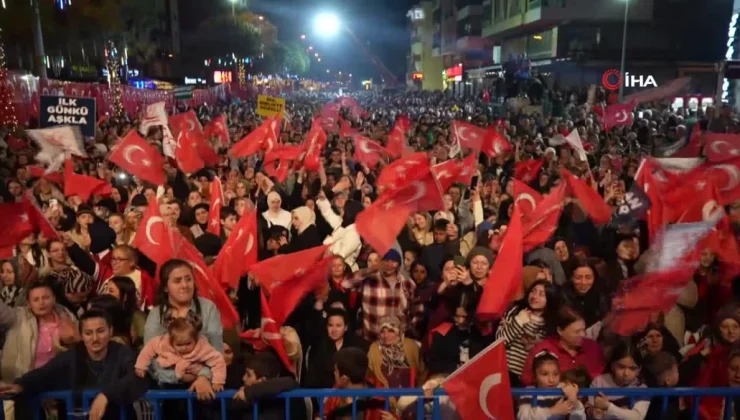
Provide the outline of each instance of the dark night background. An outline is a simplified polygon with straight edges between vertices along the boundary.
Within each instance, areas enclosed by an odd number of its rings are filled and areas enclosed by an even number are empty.
[[[301,34],[306,34],[308,38],[307,43],[315,47],[322,57],[322,63],[312,62],[312,73],[319,68],[352,73],[355,80],[361,78],[378,77],[379,73],[365,54],[345,32],[329,39],[321,38],[314,31],[313,23],[315,16],[323,11],[335,13],[356,35],[358,39],[396,75],[402,75],[405,71],[405,56],[409,47],[406,15],[414,0],[346,0],[342,1],[302,0],[247,0],[249,10],[255,13],[262,14],[278,27],[278,40],[298,40]],[[194,30],[198,22],[210,14],[231,9],[229,0],[180,0],[181,27],[183,32]]]

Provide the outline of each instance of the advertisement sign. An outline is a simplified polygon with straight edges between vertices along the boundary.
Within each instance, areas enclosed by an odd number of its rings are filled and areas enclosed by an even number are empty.
[[[423,73],[421,72],[414,72],[412,75],[412,79],[415,80],[423,80]]]
[[[94,137],[96,128],[96,101],[92,98],[79,98],[59,96],[50,96],[40,95],[40,127],[44,128],[62,125],[67,125],[78,126],[85,137]]]
[[[459,64],[459,65],[446,69],[446,75],[448,79],[456,78],[457,77],[461,77],[463,73],[463,69],[462,64]]]
[[[259,95],[258,100],[256,113],[263,117],[271,117],[282,114],[285,108],[285,99],[273,97],[265,95]]]
[[[230,71],[214,71],[214,83],[219,84],[227,83],[231,83],[232,81],[232,72]]]

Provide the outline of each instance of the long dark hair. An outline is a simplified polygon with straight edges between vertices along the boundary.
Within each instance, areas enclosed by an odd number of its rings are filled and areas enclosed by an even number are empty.
[[[632,358],[636,365],[641,369],[643,365],[643,356],[638,346],[629,339],[623,338],[618,341],[612,349],[608,362],[605,369],[607,373],[611,372],[612,365],[618,361],[626,357]]]
[[[517,314],[522,310],[529,308],[529,304],[528,299],[531,292],[538,286],[543,286],[545,290],[546,300],[546,305],[543,312],[542,317],[547,324],[551,323],[557,316],[558,309],[561,305],[561,301],[554,286],[548,280],[541,279],[534,282],[526,289],[522,298],[514,302],[513,305]]]
[[[126,276],[115,276],[108,280],[116,285],[119,291],[120,299],[120,304],[124,312],[133,314],[138,307],[136,286],[132,279]]]
[[[111,321],[110,325],[113,330],[113,336],[126,338],[127,342],[131,342],[131,323],[133,315],[133,311],[127,312],[120,302],[114,297],[110,295],[99,295],[92,298],[89,303],[89,308],[88,312],[101,311],[107,313],[110,317]]]
[[[156,293],[154,301],[155,305],[159,306],[160,320],[164,321],[165,314],[170,307],[167,291],[167,284],[172,272],[176,269],[185,267],[190,270],[194,277],[193,267],[187,261],[179,259],[170,259],[160,266],[159,275],[160,280],[158,289]],[[194,283],[193,304],[195,305],[196,315],[201,316],[201,311],[200,303],[197,297],[198,293],[196,285]]]

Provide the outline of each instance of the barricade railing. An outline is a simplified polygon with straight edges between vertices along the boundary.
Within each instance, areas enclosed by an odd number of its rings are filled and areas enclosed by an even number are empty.
[[[284,399],[286,419],[293,419],[290,403],[292,399],[304,399],[309,398],[318,400],[318,406],[313,408],[312,418],[324,418],[324,398],[331,397],[353,398],[352,409],[352,418],[357,419],[357,398],[384,398],[386,411],[390,409],[390,399],[401,397],[417,397],[415,410],[417,419],[428,418],[426,404],[432,404],[431,419],[442,420],[440,398],[447,395],[443,388],[434,389],[434,397],[424,397],[424,391],[420,388],[379,389],[375,388],[357,389],[301,389],[282,393],[274,398]],[[704,397],[719,397],[725,400],[723,416],[723,420],[731,420],[733,414],[732,399],[740,396],[740,388],[581,388],[578,397],[593,397],[603,394],[607,396],[616,396],[629,399],[631,405],[638,399],[649,400],[660,396],[662,403],[662,413],[667,410],[670,398],[685,397],[693,399],[691,419],[698,419],[699,400]],[[193,407],[197,399],[194,393],[182,390],[150,390],[142,399],[151,403],[153,420],[165,420],[160,402],[167,400],[186,400],[188,420],[195,420]],[[73,400],[81,398],[82,412],[87,414],[91,403],[98,391],[87,390],[82,392],[62,391],[49,392],[33,397],[34,407],[34,420],[41,420],[41,400],[60,400],[65,402],[67,407],[74,407]],[[550,397],[563,395],[560,389],[515,388],[511,390],[514,399],[527,396],[532,398],[531,405],[536,406],[538,397]],[[216,400],[220,406],[220,415],[222,420],[230,419],[226,403],[236,395],[237,390],[227,390],[216,394]],[[251,408],[254,420],[258,419],[260,401],[254,401]],[[121,407],[121,418],[126,419],[126,412]],[[0,420],[4,420],[4,413],[0,409]]]

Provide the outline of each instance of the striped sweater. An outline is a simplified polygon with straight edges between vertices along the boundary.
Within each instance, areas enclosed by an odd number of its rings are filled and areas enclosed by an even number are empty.
[[[521,376],[523,367],[530,349],[544,338],[546,334],[544,320],[539,317],[531,316],[524,310],[520,310],[516,306],[506,312],[496,332],[496,340],[503,338],[505,340],[506,352],[509,371],[517,376]]]

